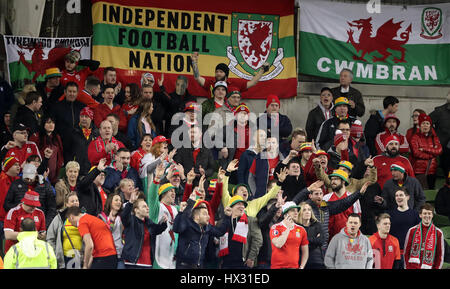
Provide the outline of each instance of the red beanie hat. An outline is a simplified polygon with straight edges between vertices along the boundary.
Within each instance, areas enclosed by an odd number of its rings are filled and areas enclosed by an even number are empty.
[[[422,113],[419,116],[418,121],[418,125],[420,126],[422,122],[427,121],[431,124],[429,125],[432,125],[432,120],[430,116]]]
[[[342,131],[338,129],[337,131],[336,129],[334,140],[334,146],[336,147],[340,143],[345,140],[344,135]]]
[[[19,161],[17,158],[11,156],[11,157],[6,157],[2,165],[2,170],[6,172],[15,164],[20,162]]]
[[[399,138],[395,135],[391,135],[385,139],[383,144],[385,148],[390,144],[388,143],[395,141],[399,143],[400,145],[400,141]]]
[[[363,129],[362,124],[360,120],[355,120],[351,127],[350,133],[352,137],[357,138],[361,138],[363,134]]]
[[[272,95],[268,95],[267,98],[266,108],[268,108],[269,105],[274,102],[278,103],[279,106],[281,106],[280,101],[277,95],[271,94]]]
[[[89,117],[92,121],[94,117],[94,113],[92,109],[86,106],[86,107],[83,108],[80,112],[80,116],[84,115]]]

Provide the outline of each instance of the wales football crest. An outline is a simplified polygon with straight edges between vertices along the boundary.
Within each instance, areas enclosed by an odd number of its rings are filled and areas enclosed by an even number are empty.
[[[231,46],[227,47],[227,56],[230,61],[229,67],[232,72],[238,76],[244,79],[250,80],[263,65],[266,61],[270,65],[270,69],[260,80],[269,80],[277,76],[283,70],[283,66],[281,62],[283,58],[283,48],[279,48],[279,37],[278,33],[279,23],[279,16],[275,15],[247,14],[243,13],[232,13]]]

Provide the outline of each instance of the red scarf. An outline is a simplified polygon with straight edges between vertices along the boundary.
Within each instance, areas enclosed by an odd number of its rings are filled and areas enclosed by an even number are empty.
[[[248,230],[248,218],[246,214],[244,213],[240,218],[234,230],[234,234],[233,235],[232,240],[235,241],[239,242],[243,244],[246,244],[247,240]],[[228,255],[229,254],[228,243],[228,237],[229,235],[227,231],[221,238],[220,236],[219,253],[219,257]]]
[[[411,247],[409,263],[414,263],[418,264],[422,263],[421,269],[431,269],[434,261],[436,248],[437,239],[436,228],[434,224],[430,225],[426,233],[424,242],[422,239],[422,221],[417,227],[414,232],[413,237],[413,243]],[[424,252],[421,257],[422,248],[422,244]]]

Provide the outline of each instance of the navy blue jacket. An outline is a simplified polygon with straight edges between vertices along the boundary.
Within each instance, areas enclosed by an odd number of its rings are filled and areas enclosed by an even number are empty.
[[[269,179],[269,163],[268,159],[262,157],[262,153],[258,153],[255,158],[255,169],[256,167],[255,175],[249,173],[248,183],[253,195],[252,198],[258,198],[266,194],[267,186]],[[283,155],[279,152],[279,161],[282,161],[284,159]],[[249,195],[249,200],[251,199]]]
[[[145,131],[144,124],[142,123],[138,123],[140,118],[140,114],[137,114],[130,118],[128,125],[127,136],[131,143],[131,147],[133,151],[134,150],[139,149],[142,138],[142,134],[141,136],[138,129],[138,125],[141,125],[143,133]],[[152,130],[152,139],[156,137],[157,135],[156,131]]]
[[[129,202],[127,202],[121,214],[122,223],[124,227],[124,232],[123,232],[125,244],[122,253],[122,259],[136,264],[141,254],[141,251],[143,246],[144,234],[144,226],[146,226],[150,234],[151,244],[151,259],[154,260],[155,237],[165,231],[167,227],[167,223],[155,224],[148,217],[143,221],[135,216],[132,212],[133,204]]]
[[[237,172],[237,181],[240,185],[241,184],[243,183],[248,185],[249,170],[257,154],[253,151],[248,149],[242,153],[240,158],[239,160],[239,164]]]
[[[121,172],[112,167],[107,167],[105,170],[106,177],[105,180],[103,187],[110,191],[111,192],[115,191],[114,190],[119,184],[122,179],[121,174]],[[139,177],[139,173],[134,168],[130,167],[126,176],[126,178],[130,179],[134,181],[135,187],[137,187],[141,190],[143,190],[142,182],[140,178]]]
[[[173,226],[173,231],[179,234],[178,241],[178,245],[176,253],[176,257],[177,263],[185,263],[191,265],[197,265],[202,268],[205,258],[205,254],[208,241],[210,236],[216,237],[220,237],[226,233],[228,228],[231,226],[230,221],[231,218],[224,218],[224,221],[217,227],[208,224],[202,228],[201,228],[199,224],[195,223],[191,217],[191,212],[193,205],[193,201],[189,199],[188,201],[188,205],[183,212],[177,214]]]

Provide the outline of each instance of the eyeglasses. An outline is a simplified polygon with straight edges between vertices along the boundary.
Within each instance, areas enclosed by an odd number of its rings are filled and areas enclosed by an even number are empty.
[[[413,118],[418,117],[419,117],[419,114],[413,114],[411,117]]]

